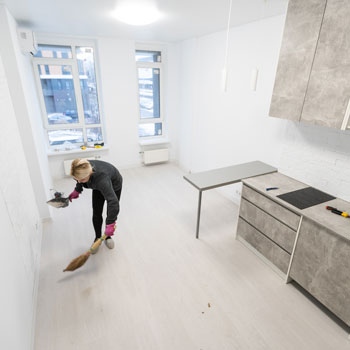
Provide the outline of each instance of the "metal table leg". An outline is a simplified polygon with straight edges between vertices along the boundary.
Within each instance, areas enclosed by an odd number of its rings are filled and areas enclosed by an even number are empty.
[[[203,191],[199,190],[198,208],[197,215],[197,220],[196,235],[197,240],[199,236],[200,215],[201,209],[202,192]]]

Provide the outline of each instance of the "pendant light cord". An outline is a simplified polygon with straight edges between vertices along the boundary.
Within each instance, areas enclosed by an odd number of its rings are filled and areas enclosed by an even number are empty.
[[[225,59],[224,64],[224,69],[226,69],[227,65],[228,53],[229,35],[230,26],[231,16],[232,4],[232,0],[230,0],[229,14],[228,19],[227,27],[226,40]]]

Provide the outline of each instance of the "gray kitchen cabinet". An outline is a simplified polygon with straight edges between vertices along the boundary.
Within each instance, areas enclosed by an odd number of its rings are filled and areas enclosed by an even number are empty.
[[[349,53],[350,47],[350,0],[290,0],[287,13],[283,38],[269,115],[275,117],[314,124],[343,130],[350,129],[349,121],[350,109],[350,57]]]
[[[237,230],[237,238],[260,257],[268,261],[273,269],[286,277],[286,282],[293,280],[308,292],[346,324],[350,327],[350,219],[333,213],[324,207],[329,206],[350,213],[350,202],[337,198],[302,209],[297,208],[282,199],[281,195],[308,188],[309,186],[283,174],[276,172],[275,173],[249,178],[243,181],[242,195]],[[272,186],[275,190],[268,190]]]
[[[350,325],[350,242],[321,225],[305,217],[302,222],[291,265],[290,272],[290,277],[305,289],[348,325]]]
[[[261,194],[257,191],[245,185],[244,185],[242,189],[242,197],[255,205],[271,215],[296,231],[298,227],[300,219],[300,216],[291,211],[272,200]]]
[[[301,117],[301,121],[325,126],[339,129],[346,128],[346,112],[350,97],[350,20],[350,0],[327,0],[327,4],[322,25],[313,65],[308,86],[304,105]]]
[[[293,248],[296,235],[296,232],[281,222],[277,220],[272,216],[268,214],[255,205],[251,203],[246,200],[242,199],[240,209],[240,216],[252,225],[263,234],[274,242],[290,254],[291,254]]]
[[[290,0],[289,2],[279,60],[269,114],[270,116],[298,121],[300,120],[311,71],[316,49],[322,21],[327,1],[325,0]]]
[[[238,237],[246,242],[263,256],[281,271],[285,274],[287,274],[289,264],[290,260],[290,254],[281,248],[270,239],[252,226],[252,225],[240,217],[238,221],[237,232]]]
[[[249,247],[256,251],[275,267],[277,268],[277,272],[281,271],[284,278],[287,274],[292,252],[296,237],[296,233],[300,219],[298,215],[255,190],[244,184],[242,190],[242,194],[237,231],[237,238]]]

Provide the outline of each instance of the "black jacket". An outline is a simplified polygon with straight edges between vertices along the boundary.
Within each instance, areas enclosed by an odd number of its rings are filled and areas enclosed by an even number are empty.
[[[83,190],[83,188],[88,188],[100,191],[106,200],[107,202],[107,214],[106,225],[110,224],[116,221],[119,211],[119,201],[115,193],[122,188],[122,177],[117,169],[111,164],[103,161],[95,160],[89,160],[93,170],[93,172],[88,182],[86,183],[77,183],[75,189],[77,192],[81,193]]]

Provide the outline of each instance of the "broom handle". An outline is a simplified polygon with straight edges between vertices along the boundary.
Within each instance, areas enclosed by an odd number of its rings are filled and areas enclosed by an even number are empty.
[[[95,242],[94,243],[91,247],[89,251],[90,251],[90,252],[95,250],[102,244],[102,240],[103,242],[107,237],[108,236],[104,234],[104,235]]]

